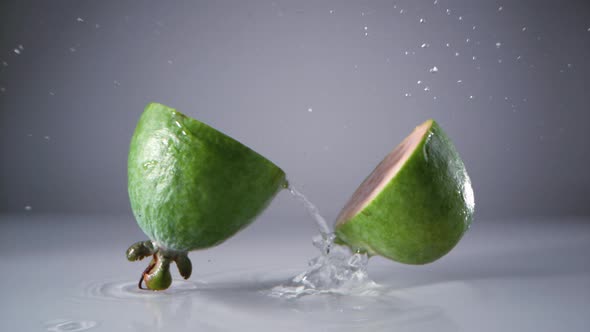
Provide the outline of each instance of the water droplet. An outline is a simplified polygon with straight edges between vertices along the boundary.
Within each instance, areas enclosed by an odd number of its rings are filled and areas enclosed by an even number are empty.
[[[70,47],[69,49],[70,53],[71,51],[72,53],[77,51],[78,50],[74,47]]]
[[[430,46],[428,43],[423,43],[420,47],[422,48],[426,48]]]
[[[173,64],[173,60],[167,60],[168,65],[169,64]]]
[[[500,42],[496,42],[495,44],[496,48],[500,48],[502,45],[502,43]]]
[[[433,96],[433,100],[437,100],[437,96]]]
[[[49,95],[52,96],[56,95],[55,94],[53,91],[49,91]]]
[[[17,48],[16,48],[13,50],[15,54],[20,55],[21,54],[21,50]]]
[[[522,27],[521,31],[522,30],[524,33],[527,29],[527,28],[526,26]]]
[[[455,52],[455,56],[459,56],[461,54],[459,52]]]
[[[364,26],[364,29],[365,31],[368,30],[368,26]]]
[[[503,10],[503,6],[499,6],[498,9],[498,11],[502,11]]]
[[[466,38],[466,43],[469,43],[470,42],[470,38]]]
[[[143,168],[147,170],[149,168],[151,168],[158,164],[158,161],[154,160],[150,160],[152,161],[145,162],[143,165]]]
[[[314,111],[313,110],[311,107],[306,110],[310,113]]]
[[[438,4],[438,0],[434,0],[433,4],[436,5]]]
[[[590,32],[590,27],[586,30],[589,32]]]
[[[476,61],[475,60],[477,59],[476,56],[472,56],[472,60]]]
[[[100,27],[100,25],[99,24],[95,24],[95,29],[101,28]]]
[[[175,121],[176,126],[180,128],[182,128],[181,124],[177,121]]]
[[[27,205],[24,207],[25,211],[32,211],[32,206],[28,205]]]
[[[419,85],[423,82],[420,80],[418,80],[417,83]]]
[[[429,86],[425,86],[424,89],[424,91],[429,92],[430,90]]]
[[[84,22],[84,19],[80,17],[79,17],[75,20],[78,22]]]
[[[502,64],[501,63],[504,61],[502,59],[498,59],[498,63]]]
[[[520,60],[522,57],[520,55],[515,58],[518,60]]]
[[[476,30],[476,26],[474,25],[472,28],[472,30]]]
[[[567,66],[568,68],[572,68],[574,66],[570,63],[568,63]]]
[[[411,97],[411,93],[405,93],[404,96],[407,97]]]
[[[409,52],[407,51],[404,52],[405,55],[409,55]]]
[[[449,15],[451,14],[451,10],[450,9],[446,9],[446,14]]]
[[[459,84],[463,82],[462,80],[457,80],[458,85]]]
[[[446,43],[446,47],[450,47],[450,43]]]
[[[471,95],[470,94],[469,99],[474,99],[474,97],[475,96]]]
[[[183,130],[182,129],[181,133],[186,136],[188,134]]]
[[[440,70],[435,66],[434,66],[428,70],[430,71],[428,72],[432,73],[436,73]]]
[[[404,13],[404,9],[400,9],[400,14],[403,14]]]
[[[6,90],[6,88],[2,87],[0,87],[0,93],[4,93]]]
[[[329,13],[332,14],[334,13],[334,10],[329,10]]]
[[[51,138],[50,136],[44,136],[44,139],[49,141]]]
[[[368,36],[368,32],[366,32],[365,31],[364,36]]]
[[[461,17],[460,15],[458,18],[459,21],[462,21],[463,19],[462,15]]]
[[[419,23],[425,23],[425,19],[424,18],[420,18],[419,21]]]

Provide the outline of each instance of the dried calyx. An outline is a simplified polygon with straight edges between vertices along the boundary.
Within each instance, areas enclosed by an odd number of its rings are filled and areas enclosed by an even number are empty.
[[[146,257],[152,256],[152,260],[148,266],[143,272],[138,284],[139,289],[148,289],[156,291],[168,289],[172,282],[172,277],[170,271],[170,263],[175,262],[178,268],[180,274],[185,280],[190,277],[192,270],[192,264],[186,252],[172,251],[157,247],[150,241],[140,241],[129,247],[126,254],[128,261],[134,261],[141,260]],[[147,288],[142,287],[144,283]]]

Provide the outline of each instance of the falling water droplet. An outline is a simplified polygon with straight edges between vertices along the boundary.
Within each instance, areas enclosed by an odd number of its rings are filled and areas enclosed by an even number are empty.
[[[476,26],[474,25],[472,28],[472,30],[476,30]]]
[[[430,90],[429,86],[425,86],[424,89],[424,91],[429,92]]]
[[[447,15],[451,15],[451,10],[450,9],[446,9],[446,13]]]
[[[49,95],[51,96],[55,96],[55,93],[53,91],[49,91]]]
[[[417,83],[419,85],[423,82],[420,80],[418,80]]]
[[[433,4],[436,5],[438,4],[438,0],[434,0]]]
[[[411,93],[405,93],[405,95],[403,96],[407,97],[411,97]]]
[[[400,14],[403,14],[404,13],[404,9],[400,9]]]
[[[44,139],[48,141],[52,138],[49,136],[44,136]]]
[[[421,46],[421,48],[426,48],[430,46],[428,43],[423,43]]]
[[[329,10],[329,13],[332,14],[334,13],[334,10]]]
[[[424,18],[420,18],[419,21],[419,23],[425,23],[425,19]]]
[[[463,82],[462,80],[457,80],[458,85],[459,84]]]
[[[503,10],[503,6],[499,6],[498,9],[498,11],[502,11]]]
[[[25,211],[32,211],[32,206],[28,205],[27,205],[24,207]]]
[[[455,56],[459,56],[461,54],[459,52],[455,52]]]
[[[434,66],[428,70],[430,71],[428,72],[432,73],[436,73],[440,70],[435,66]]]
[[[570,63],[568,63],[567,66],[568,68],[572,68],[574,66]]]
[[[73,53],[77,51],[78,50],[74,47],[70,47],[69,50],[69,51]]]
[[[523,57],[519,55],[519,56],[516,57],[517,60],[519,60]]]
[[[80,17],[79,17],[75,20],[78,22],[84,22],[84,19]]]
[[[458,18],[459,21],[462,21],[463,19],[462,15],[461,17],[460,15]]]
[[[446,47],[450,47],[450,43],[446,43]]]
[[[469,43],[470,42],[470,38],[466,38],[466,43]]]
[[[500,64],[504,61],[502,59],[498,59],[498,63]]]
[[[503,45],[502,44],[501,42],[496,42],[495,46],[497,47],[495,48],[499,48]]]
[[[310,113],[314,111],[313,110],[311,107],[306,110]]]
[[[521,31],[522,30],[524,33],[527,29],[527,28],[526,26],[522,27]]]
[[[4,87],[0,87],[0,93],[4,93],[6,90]]]
[[[472,60],[476,61],[475,60],[477,59],[476,56],[472,56]]]
[[[473,100],[471,99],[474,99],[474,97],[475,96],[471,95],[470,94],[469,99]]]

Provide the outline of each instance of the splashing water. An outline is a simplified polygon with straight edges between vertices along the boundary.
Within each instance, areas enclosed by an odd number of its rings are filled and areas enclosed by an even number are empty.
[[[289,192],[304,205],[308,212],[314,219],[321,233],[313,238],[313,245],[320,250],[320,255],[309,261],[309,268],[295,277],[284,285],[280,285],[273,288],[270,295],[275,297],[296,298],[306,295],[332,293],[362,295],[370,294],[378,285],[369,279],[367,271],[368,257],[365,253],[353,253],[349,248],[333,243],[336,237],[333,231],[314,205],[300,192],[289,185]]]

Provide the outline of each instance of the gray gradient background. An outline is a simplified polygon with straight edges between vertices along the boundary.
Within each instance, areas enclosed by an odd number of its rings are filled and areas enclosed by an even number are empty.
[[[589,120],[590,3],[586,1],[438,1],[335,1],[0,1],[0,214],[131,214],[126,191],[126,158],[129,140],[144,106],[151,101],[166,103],[233,136],[283,167],[292,181],[332,220],[363,178],[416,125],[431,117],[438,121],[454,141],[467,166],[475,187],[477,218],[506,218],[528,216],[590,215]],[[304,213],[283,193],[266,212],[274,217]],[[428,72],[434,65],[440,70],[436,75]],[[21,55],[12,51],[22,45]]]

